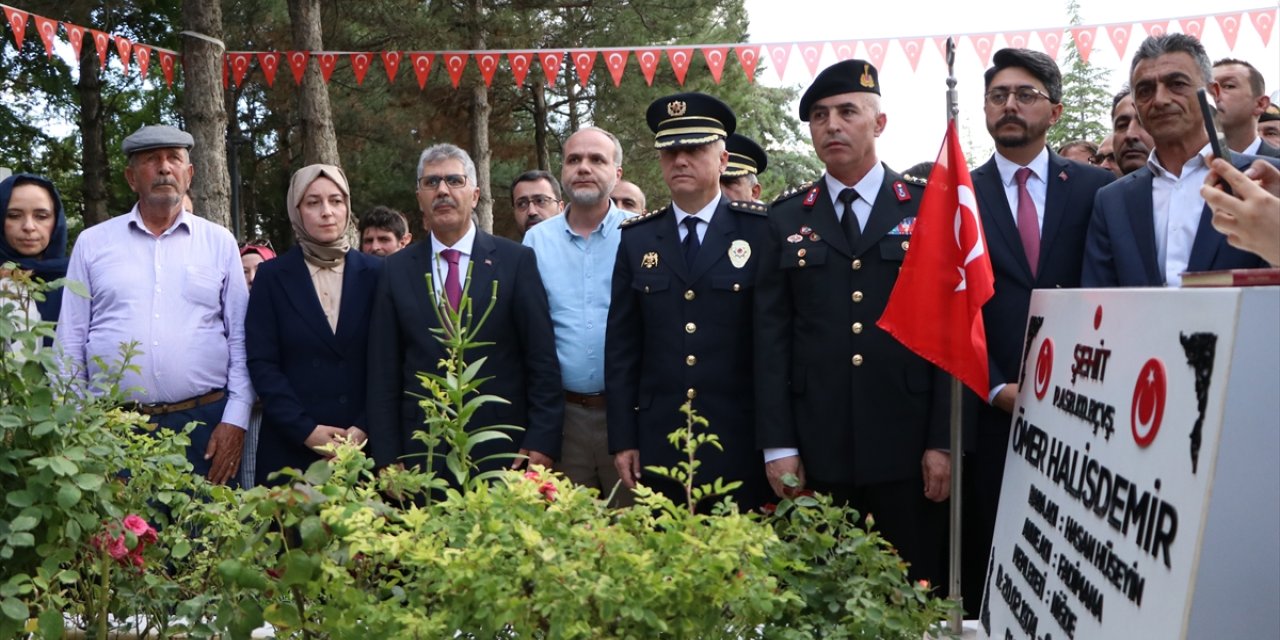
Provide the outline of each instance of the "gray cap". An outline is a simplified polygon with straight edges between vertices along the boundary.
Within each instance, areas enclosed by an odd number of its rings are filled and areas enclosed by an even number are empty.
[[[130,155],[142,151],[160,148],[183,148],[189,150],[194,146],[194,139],[190,134],[175,127],[164,125],[148,125],[141,128],[124,139],[122,146],[125,154]]]

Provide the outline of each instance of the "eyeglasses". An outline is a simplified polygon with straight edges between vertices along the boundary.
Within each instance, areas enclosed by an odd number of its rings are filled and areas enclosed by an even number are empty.
[[[450,174],[446,175],[430,175],[422,176],[418,181],[419,186],[424,189],[437,189],[442,181],[450,188],[463,188],[467,183],[467,176],[460,174]]]
[[[554,203],[558,203],[561,201],[545,195],[534,195],[536,196],[522,197],[514,201],[515,210],[524,210],[528,208],[532,205],[540,208],[548,206]]]
[[[1114,163],[1115,157],[1113,153],[1109,153],[1107,154],[1098,154],[1091,157],[1090,161],[1092,165],[1100,166],[1107,162],[1111,162]]]
[[[1032,87],[1020,87],[1014,93],[1006,89],[995,89],[990,91],[985,94],[986,101],[993,106],[1004,106],[1009,98],[1012,94],[1020,105],[1029,106],[1035,103],[1038,99],[1042,98],[1052,101],[1048,95]]]

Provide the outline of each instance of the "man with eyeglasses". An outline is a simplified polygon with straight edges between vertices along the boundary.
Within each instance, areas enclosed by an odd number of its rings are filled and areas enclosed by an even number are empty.
[[[467,364],[486,359],[479,372],[481,393],[499,396],[510,404],[487,403],[473,413],[468,426],[514,425],[523,428],[507,441],[486,441],[470,453],[474,461],[499,453],[526,455],[528,463],[549,466],[559,455],[564,405],[548,303],[533,250],[477,229],[472,214],[480,195],[474,163],[466,152],[452,144],[439,144],[425,149],[418,162],[417,198],[430,237],[388,257],[375,295],[369,333],[367,415],[370,453],[380,467],[400,462],[422,466],[425,444],[412,438],[414,432],[423,429],[425,416],[418,399],[425,393],[417,372],[441,372],[440,361],[448,356],[436,336],[446,309],[462,310],[462,322],[474,322],[489,313],[483,324],[471,334],[480,345],[466,351]],[[490,461],[481,465],[481,471],[525,464],[523,457],[511,462]],[[433,468],[453,481],[440,458]]]
[[[565,398],[562,454],[555,467],[579,485],[596,489],[605,497],[613,493],[613,506],[629,506],[632,502],[630,492],[618,486],[619,478],[608,450],[604,369],[605,331],[610,302],[610,284],[621,233],[619,226],[628,214],[612,204],[609,195],[622,173],[622,147],[614,135],[597,127],[585,127],[572,134],[564,143],[562,177],[568,204],[563,213],[527,231],[523,243],[534,250],[549,300]]]
[[[1059,156],[1046,146],[1047,133],[1063,112],[1061,72],[1051,57],[1033,50],[1006,48],[995,52],[992,66],[985,73],[984,114],[996,149],[991,159],[971,173],[995,281],[995,293],[982,309],[989,355],[990,392],[977,403],[975,439],[965,469],[966,504],[962,577],[964,601],[973,613],[980,604],[998,503],[1014,402],[1017,395],[1024,332],[1033,289],[1079,288],[1085,235],[1095,193],[1115,178],[1109,171]]]
[[[1098,153],[1091,159],[1091,163],[1110,172],[1116,177],[1121,177],[1123,174],[1116,160],[1116,155],[1114,151],[1114,141],[1116,137],[1113,133],[1104,138],[1098,149]]]
[[[518,175],[511,187],[513,212],[517,230],[521,235],[526,234],[533,226],[561,213],[561,188],[555,177],[548,172],[540,170],[530,170]]]
[[[1132,58],[1129,83],[1137,116],[1155,145],[1146,165],[1098,192],[1086,237],[1082,282],[1085,287],[1179,287],[1183,272],[1263,267],[1267,265],[1260,257],[1229,245],[1224,235],[1212,228],[1212,212],[1199,192],[1210,172],[1208,161],[1212,152],[1196,94],[1202,87],[1215,99],[1220,93],[1204,46],[1193,36],[1174,33],[1146,38]],[[1258,157],[1232,153],[1235,166],[1243,171]]]

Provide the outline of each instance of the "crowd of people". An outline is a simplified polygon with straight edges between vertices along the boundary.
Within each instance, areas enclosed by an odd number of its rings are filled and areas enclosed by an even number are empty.
[[[321,461],[338,441],[365,442],[377,465],[420,464],[425,447],[411,436],[424,425],[419,372],[437,370],[446,354],[432,329],[449,329],[443,309],[491,309],[468,359],[484,358],[482,390],[508,401],[485,405],[471,417],[473,425],[510,424],[524,429],[509,442],[489,441],[473,455],[518,454],[514,463],[550,466],[625,507],[639,482],[685,502],[683,488],[652,470],[685,457],[666,436],[685,424],[684,403],[706,419],[720,446],[699,450],[698,484],[718,478],[738,483],[731,496],[745,510],[810,489],[824,492],[864,513],[910,563],[911,577],[943,583],[946,531],[944,501],[965,491],[964,599],[979,603],[1018,385],[1024,327],[1033,289],[1090,286],[1176,286],[1185,271],[1256,267],[1280,262],[1280,163],[1255,157],[1280,153],[1258,134],[1270,109],[1259,74],[1243,60],[1213,64],[1196,39],[1174,33],[1145,39],[1132,59],[1129,87],[1113,101],[1113,134],[1096,146],[1075,143],[1055,154],[1045,135],[1063,114],[1061,72],[1051,57],[1030,50],[1003,49],[985,74],[982,106],[996,152],[971,173],[995,278],[995,296],[984,307],[991,389],[966,410],[965,487],[951,487],[947,375],[877,327],[910,243],[928,172],[899,174],[877,159],[877,139],[888,124],[878,69],[864,60],[841,61],[818,74],[798,105],[825,173],[763,205],[757,175],[768,167],[761,145],[736,133],[736,115],[724,100],[696,92],[655,99],[646,113],[664,178],[663,207],[646,212],[642,189],[624,180],[623,148],[610,131],[585,126],[564,141],[561,175],[529,170],[513,182],[511,196],[522,243],[480,230],[473,214],[480,193],[472,158],[447,142],[425,148],[416,166],[416,196],[428,237],[413,244],[403,214],[379,206],[358,220],[360,247],[351,246],[351,189],[341,167],[311,164],[292,175],[286,205],[295,243],[280,256],[262,240],[239,246],[228,230],[197,216],[182,201],[194,176],[191,135],[170,126],[147,126],[125,139],[126,178],[139,199],[131,211],[82,232],[67,263],[66,213],[51,182],[23,173],[0,183],[5,212],[3,259],[46,279],[65,276],[83,284],[89,295],[52,296],[31,313],[57,323],[57,344],[88,394],[102,365],[120,360],[122,343],[139,345],[123,384],[137,392],[130,406],[167,431],[197,421],[188,455],[195,472],[219,483],[274,483],[273,471]],[[1215,98],[1232,162],[1213,158],[1195,91],[1204,86]]]

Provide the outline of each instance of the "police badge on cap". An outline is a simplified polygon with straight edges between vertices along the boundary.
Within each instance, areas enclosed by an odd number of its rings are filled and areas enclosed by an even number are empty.
[[[655,134],[655,149],[701,146],[727,137],[733,133],[736,127],[736,117],[728,106],[717,98],[701,93],[681,93],[659,98],[648,107],[646,117],[648,125]]]

